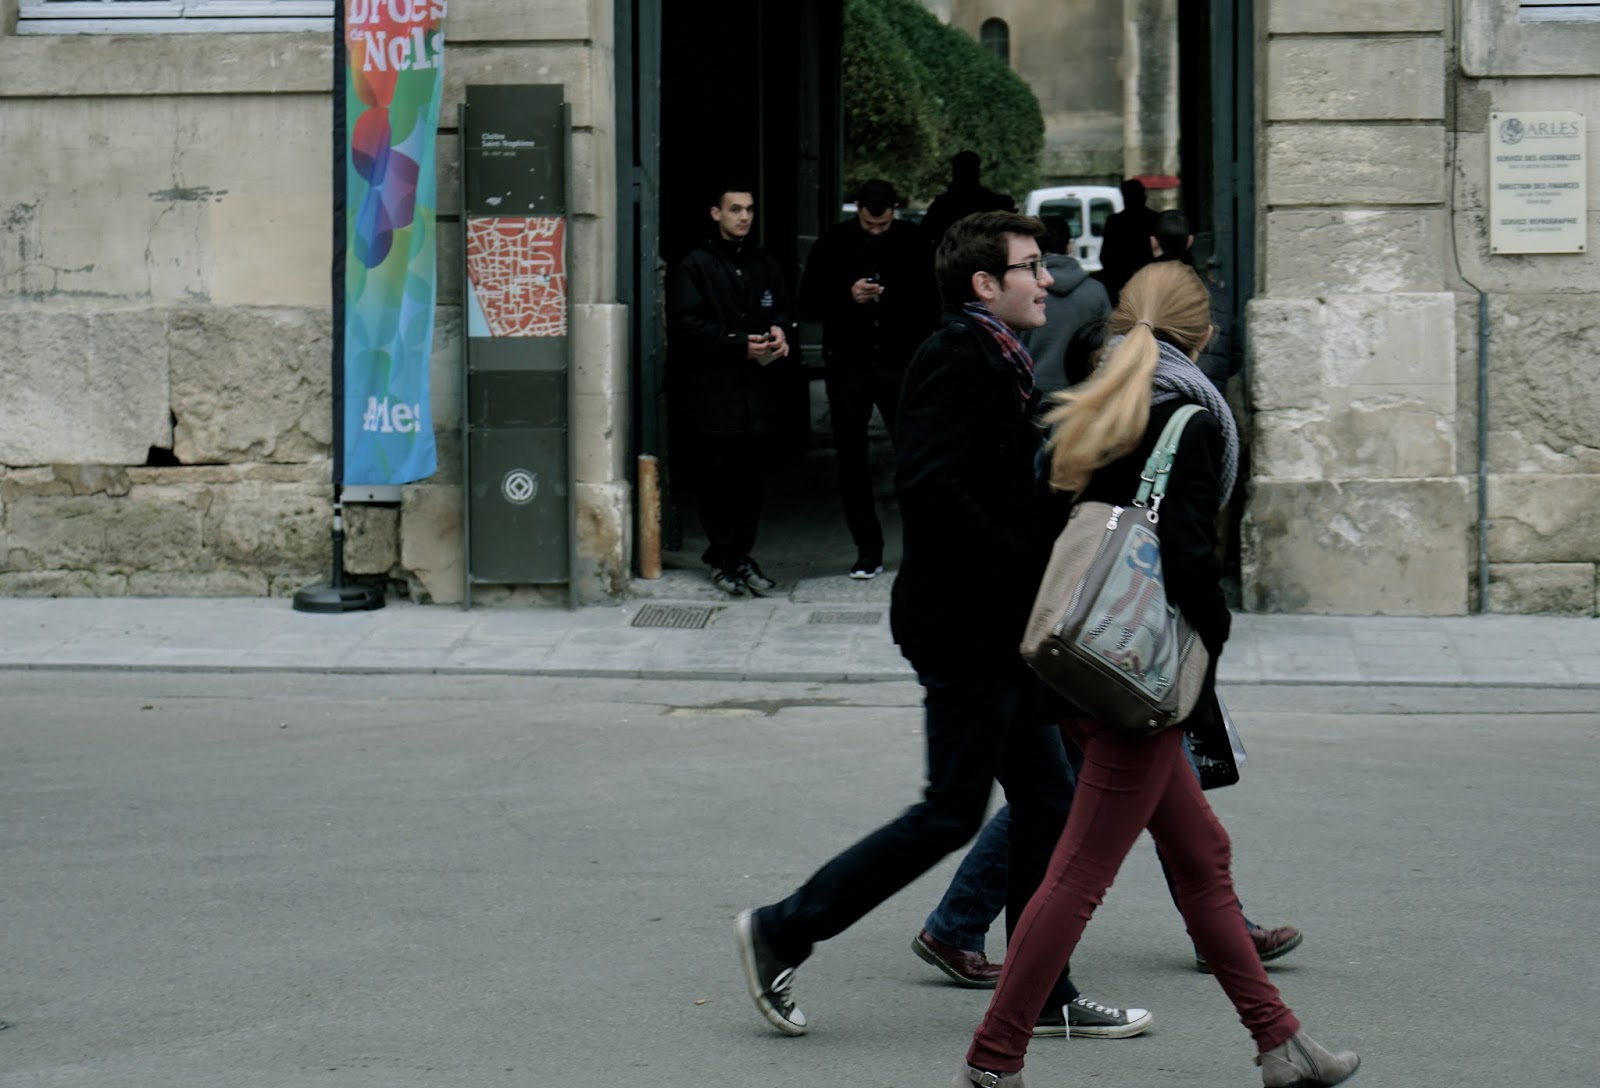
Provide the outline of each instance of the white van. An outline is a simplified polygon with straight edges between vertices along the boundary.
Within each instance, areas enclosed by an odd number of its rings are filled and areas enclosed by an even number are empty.
[[[1123,201],[1119,188],[1103,186],[1067,186],[1032,190],[1026,199],[1025,213],[1046,220],[1063,220],[1073,240],[1072,253],[1087,271],[1093,272],[1101,269],[1100,253],[1105,222],[1110,215],[1123,210]]]

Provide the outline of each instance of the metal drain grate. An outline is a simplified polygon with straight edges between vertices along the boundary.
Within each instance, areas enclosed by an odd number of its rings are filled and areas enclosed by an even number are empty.
[[[880,622],[883,615],[882,611],[813,611],[808,618],[809,624],[855,625],[874,625]]]
[[[684,629],[704,629],[720,609],[713,606],[690,606],[650,604],[642,607],[632,620],[631,627],[658,627]]]

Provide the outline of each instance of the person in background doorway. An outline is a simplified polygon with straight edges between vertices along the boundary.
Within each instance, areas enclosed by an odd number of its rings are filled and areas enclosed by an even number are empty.
[[[778,262],[750,239],[756,205],[750,188],[731,184],[715,192],[709,210],[714,232],[682,260],[669,281],[667,296],[669,363],[676,394],[686,400],[680,417],[688,425],[697,471],[700,515],[709,544],[703,555],[713,584],[730,596],[766,595],[777,587],[752,557],[763,501],[763,479],[769,460],[769,443],[777,423],[777,368],[789,354],[794,325],[793,308]]]
[[[1108,217],[1102,232],[1101,260],[1102,268],[1100,276],[1113,306],[1117,303],[1121,289],[1135,273],[1151,261],[1150,240],[1156,229],[1157,213],[1148,207],[1146,189],[1142,182],[1131,178],[1122,182],[1120,187],[1125,209]]]
[[[1220,391],[1225,393],[1228,380],[1239,371],[1241,361],[1234,330],[1234,321],[1228,301],[1219,287],[1209,276],[1201,275],[1210,299],[1210,310],[1213,335],[1198,361],[1199,367]],[[1193,248],[1194,238],[1186,216],[1180,211],[1173,210],[1159,214],[1150,243],[1153,262],[1179,261],[1194,268]]]
[[[1048,290],[1045,326],[1022,333],[1022,339],[1035,361],[1035,379],[1039,393],[1038,404],[1043,404],[1048,395],[1088,379],[1095,357],[1105,338],[1105,324],[1112,310],[1105,288],[1082,268],[1078,261],[1070,255],[1072,240],[1065,220],[1057,219],[1046,220],[1047,228],[1045,267],[1054,279]]]
[[[936,247],[951,224],[968,215],[991,211],[1016,211],[1015,201],[1009,196],[990,190],[981,184],[981,158],[976,152],[964,149],[951,158],[951,181],[948,187],[932,201],[922,221],[922,228],[930,245]]]
[[[871,579],[883,571],[884,532],[876,513],[869,455],[869,422],[875,405],[893,441],[896,424],[895,411],[905,370],[912,353],[933,329],[939,309],[931,255],[919,227],[894,215],[900,201],[893,185],[881,179],[865,182],[856,193],[857,214],[823,232],[811,250],[800,285],[799,302],[802,318],[822,323],[826,386],[836,455],[840,497],[857,556],[849,572],[853,579]]]

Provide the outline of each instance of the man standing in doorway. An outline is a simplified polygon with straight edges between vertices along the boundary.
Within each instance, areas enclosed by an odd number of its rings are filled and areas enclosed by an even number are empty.
[[[1202,272],[1201,277],[1210,297],[1210,317],[1213,333],[1196,363],[1219,391],[1225,394],[1228,381],[1241,368],[1230,303],[1210,274]],[[1193,247],[1194,237],[1187,219],[1182,212],[1173,210],[1159,214],[1150,244],[1154,262],[1179,261],[1194,267]]]
[[[875,404],[893,441],[896,426],[895,411],[907,361],[933,328],[939,309],[930,251],[917,225],[894,218],[899,196],[890,182],[872,179],[858,189],[855,216],[826,230],[813,246],[799,288],[800,315],[823,325],[825,377],[837,462],[839,489],[847,525],[858,553],[849,576],[869,580],[883,571],[883,530],[876,513],[869,455],[869,424]]]
[[[710,211],[715,233],[683,259],[669,283],[667,305],[670,366],[676,394],[685,400],[679,418],[687,425],[697,467],[700,515],[709,544],[703,555],[713,584],[730,596],[766,595],[777,587],[752,558],[762,506],[763,480],[778,412],[777,361],[789,356],[794,311],[777,261],[749,239],[754,220],[754,197],[747,187],[729,186],[715,192]]]
[[[932,201],[922,222],[922,227],[930,244],[936,247],[950,225],[967,215],[991,211],[1016,211],[1016,204],[1010,196],[989,189],[980,183],[982,159],[971,149],[958,152],[951,158],[951,181],[948,187]]]
[[[1155,232],[1157,213],[1148,207],[1146,187],[1137,179],[1131,178],[1122,182],[1120,187],[1125,209],[1109,216],[1102,231],[1101,259],[1102,267],[1100,277],[1114,308],[1124,286],[1138,270],[1152,260],[1148,241]]]
[[[1030,570],[1025,537],[1040,432],[1032,420],[1033,372],[1017,332],[1042,325],[1049,278],[1037,240],[1045,231],[1037,219],[1004,212],[973,215],[951,225],[936,254],[936,276],[946,309],[939,327],[917,351],[907,370],[900,403],[896,487],[904,522],[904,560],[892,596],[891,631],[924,687],[927,784],[920,802],[828,862],[787,899],[740,914],[735,930],[749,993],[768,1022],[787,1035],[804,1035],[808,1022],[791,995],[794,972],[819,942],[837,935],[973,837],[983,823],[994,781],[1001,781],[1013,812],[1007,875],[1008,933],[1036,888],[1065,822],[1070,788],[1060,731],[1039,726],[1032,702],[1038,685],[1017,651],[1040,572]],[[1034,1033],[1123,1037],[1141,1032],[1152,1020],[1145,1010],[1108,1008],[1080,996],[1064,973]]]

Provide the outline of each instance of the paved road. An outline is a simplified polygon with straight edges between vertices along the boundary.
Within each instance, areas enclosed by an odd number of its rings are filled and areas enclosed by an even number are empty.
[[[796,988],[814,1031],[798,1041],[772,1034],[745,1000],[730,935],[735,911],[785,892],[816,863],[911,800],[921,768],[917,689],[908,683],[776,684],[491,677],[366,677],[22,671],[0,674],[0,1016],[0,1087],[263,1088],[824,1086],[943,1088],[986,999],[942,984],[906,947],[949,872],[950,862],[816,954]],[[1305,927],[1308,943],[1272,973],[1315,1035],[1365,1053],[1359,1086],[1591,1088],[1597,1083],[1596,824],[1600,727],[1592,692],[1255,686],[1231,694],[1252,755],[1246,783],[1213,796],[1235,837],[1239,883],[1253,915]],[[1074,962],[1091,997],[1154,1008],[1156,1029],[1128,1042],[1041,1041],[1030,1054],[1030,1085],[1239,1087],[1258,1083],[1248,1039],[1212,980],[1195,973],[1148,846],[1136,850]]]

